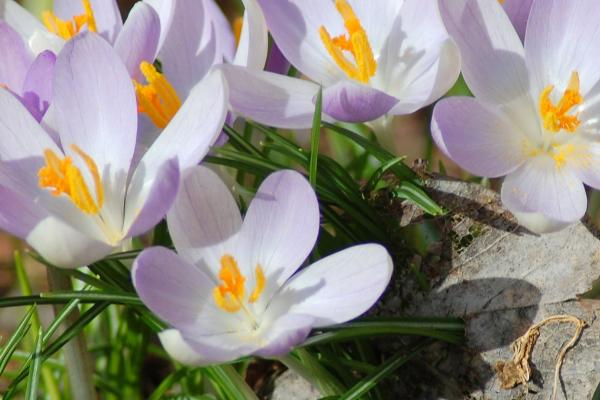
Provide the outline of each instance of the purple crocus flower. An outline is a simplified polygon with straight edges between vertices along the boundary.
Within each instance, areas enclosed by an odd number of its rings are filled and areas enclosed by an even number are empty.
[[[509,17],[522,41],[524,41],[527,22],[533,1],[534,0],[499,0],[503,6],[505,11]]]
[[[51,77],[56,57],[51,51],[44,51],[35,58],[18,33],[6,23],[0,19],[0,58],[2,62],[0,66],[0,86],[12,92],[26,107],[35,118],[40,121],[49,107],[51,91]]]
[[[307,337],[311,329],[344,322],[358,316],[368,310],[382,294],[390,279],[393,267],[390,256],[382,246],[374,244],[358,245],[331,255],[301,270],[297,271],[314,246],[319,228],[319,208],[315,193],[304,177],[290,170],[273,173],[262,183],[243,220],[233,197],[225,185],[214,172],[200,166],[188,171],[183,180],[182,188],[166,220],[178,254],[165,248],[157,247],[144,250],[135,261],[132,273],[135,287],[142,301],[155,313],[172,327],[158,334],[168,354],[182,363],[196,365],[227,362],[249,354],[268,357],[284,354]]]
[[[124,65],[109,44],[94,33],[85,32],[68,41],[56,58],[52,86],[52,104],[44,120],[44,130],[18,100],[6,90],[0,90],[0,188],[3,201],[0,207],[0,226],[5,230],[24,239],[49,262],[62,267],[77,267],[100,259],[123,244],[124,240],[149,230],[164,216],[174,200],[179,185],[180,171],[200,162],[223,125],[226,111],[226,87],[222,77],[217,72],[202,82],[190,96],[195,99],[181,108],[169,126],[143,156],[136,167],[131,164],[136,144],[137,112],[133,85]]]
[[[463,60],[463,75],[476,98],[456,97],[441,100],[434,109],[432,128],[437,145],[463,168],[476,175],[488,177],[505,177],[501,193],[503,204],[515,214],[523,225],[536,232],[544,232],[554,230],[580,219],[586,211],[587,202],[584,184],[600,189],[600,149],[598,141],[600,70],[595,63],[600,51],[600,32],[597,28],[598,4],[595,0],[535,0],[528,20],[524,46],[498,2],[483,0],[439,1],[443,18],[450,33],[460,48]]]
[[[282,1],[258,0],[261,6],[273,38],[287,59],[312,82],[260,71],[253,71],[233,66],[225,66],[226,77],[231,87],[230,100],[234,110],[243,115],[271,126],[299,129],[311,127],[316,93],[323,85],[323,109],[326,118],[350,122],[367,122],[383,117],[411,113],[437,100],[452,86],[458,77],[460,65],[458,51],[442,25],[436,0],[384,0],[376,2],[356,0],[292,0]]]
[[[108,41],[122,58],[133,78],[140,79],[139,63],[144,60],[154,60],[161,45],[172,18],[173,1],[147,0],[135,4],[124,25],[116,0],[54,0],[53,10],[44,12],[42,22],[25,10],[13,0],[0,0],[0,19],[3,19],[17,31],[35,55],[47,50],[58,53],[66,41],[83,31],[91,31],[97,33]]]

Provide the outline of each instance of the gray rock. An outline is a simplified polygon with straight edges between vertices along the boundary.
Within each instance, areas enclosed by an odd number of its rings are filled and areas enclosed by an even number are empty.
[[[293,371],[288,370],[276,379],[274,390],[272,394],[271,400],[315,400],[321,398],[320,392],[309,383]]]

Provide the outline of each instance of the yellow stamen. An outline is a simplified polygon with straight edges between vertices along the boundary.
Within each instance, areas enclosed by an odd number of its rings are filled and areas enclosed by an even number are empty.
[[[558,132],[564,130],[570,133],[575,132],[581,122],[578,119],[578,113],[571,115],[567,115],[572,108],[583,103],[583,98],[580,92],[580,84],[578,72],[574,71],[559,103],[555,106],[550,98],[550,95],[554,88],[554,85],[547,86],[542,92],[540,96],[540,103],[539,107],[544,127],[547,131],[554,132]]]
[[[92,158],[77,146],[74,144],[70,146],[74,152],[82,158],[88,169],[94,181],[96,199],[93,198],[80,170],[73,163],[71,157],[66,157],[61,159],[50,149],[45,150],[44,154],[46,165],[38,170],[39,182],[39,187],[51,189],[52,195],[57,196],[65,194],[70,197],[72,202],[81,210],[85,213],[90,214],[98,214],[103,205],[103,188],[100,176],[96,165]]]
[[[181,106],[181,102],[174,88],[162,74],[150,63],[145,61],[140,64],[140,70],[149,84],[143,85],[134,80],[134,84],[138,103],[138,111],[147,115],[156,126],[162,129],[166,127],[171,120],[175,115]]]
[[[59,18],[51,11],[44,11],[42,14],[42,20],[45,26],[50,32],[54,33],[67,41],[80,32],[84,25],[87,25],[88,30],[92,32],[97,32],[97,27],[93,11],[89,0],[82,0],[84,10],[84,14],[75,16],[72,21],[66,21]]]
[[[239,43],[243,26],[243,17],[239,17],[235,18],[232,24],[233,32],[235,40],[236,48],[239,44]]]
[[[319,32],[322,42],[329,53],[338,66],[351,78],[359,81],[365,83],[369,82],[370,78],[376,74],[377,65],[368,38],[367,34],[353,10],[346,0],[336,0],[335,4],[338,11],[343,18],[345,27],[349,36],[342,35],[332,38],[327,30],[324,26],[320,27]],[[354,59],[354,62],[350,61],[343,52],[350,52]]]
[[[503,5],[505,2],[505,0],[498,0],[501,5]]]
[[[243,308],[245,309],[244,304],[246,291],[245,286],[246,279],[241,273],[235,259],[231,255],[227,254],[222,256],[220,261],[221,267],[218,277],[222,284],[213,288],[213,296],[218,307],[230,313],[236,312]],[[253,303],[258,300],[265,287],[266,281],[262,268],[258,265],[255,270],[256,274],[256,286],[248,299],[248,303]]]
[[[249,303],[253,303],[257,301],[264,290],[266,282],[266,279],[263,271],[260,265],[258,265],[255,270],[256,284],[254,289],[249,298]]]

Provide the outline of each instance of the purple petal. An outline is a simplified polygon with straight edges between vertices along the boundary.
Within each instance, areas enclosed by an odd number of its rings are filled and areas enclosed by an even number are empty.
[[[90,0],[90,2],[93,12],[98,34],[105,38],[110,44],[114,43],[123,25],[121,14],[116,0]],[[58,17],[69,20],[78,15],[84,14],[83,3],[79,0],[54,0],[54,11]]]
[[[0,184],[0,196],[2,199],[2,205],[0,208],[0,228],[22,239],[26,238],[39,222],[48,216],[47,212],[30,198],[14,191]]]
[[[126,206],[125,207],[126,223],[133,218],[133,222],[128,230],[127,237],[131,237],[139,235],[148,231],[156,225],[166,214],[172,205],[178,192],[180,177],[179,164],[177,158],[166,162],[158,171],[155,176],[149,178],[145,186],[149,188],[143,193],[128,193]]]
[[[56,124],[63,148],[67,154],[71,153],[71,144],[75,144],[93,157],[101,172],[120,173],[129,171],[135,145],[137,125],[137,106],[133,86],[128,73],[118,56],[106,41],[91,32],[85,32],[68,41],[58,56],[54,70],[53,97]]]
[[[221,257],[232,249],[226,249],[226,242],[237,234],[242,224],[242,220],[239,209],[231,193],[223,181],[212,171],[205,167],[199,166],[189,169],[183,180],[181,188],[174,204],[167,216],[168,227],[176,249],[181,256],[193,264],[203,260],[217,277]]]
[[[386,249],[380,245],[372,244],[365,244],[351,247],[322,259],[314,264],[307,267],[294,276],[290,280],[274,298],[267,312],[276,315],[285,313],[306,315],[314,317],[314,327],[320,327],[344,322],[357,317],[367,311],[378,299],[382,295],[390,280],[393,269],[393,263]]]
[[[514,26],[522,41],[524,41],[526,28],[528,19],[532,6],[533,0],[506,0],[503,5],[506,12]]]
[[[160,19],[160,25],[161,29],[159,41],[158,46],[159,51],[161,49],[167,34],[170,29],[172,22],[176,1],[170,0],[143,0],[144,3],[150,5],[156,12]]]
[[[217,138],[223,126],[227,110],[227,87],[222,74],[218,71],[213,71],[194,87],[189,96],[172,120],[146,152],[141,161],[149,174],[166,160],[177,157],[182,171],[199,163],[209,151],[210,147]]]
[[[229,85],[229,101],[234,112],[266,125],[289,129],[302,129],[311,127],[315,108],[314,99],[319,90],[319,86],[311,82],[268,72],[251,70],[247,68],[231,65],[220,66]]]
[[[56,60],[56,55],[49,51],[44,51],[38,55],[31,65],[27,73],[23,87],[22,94],[22,99],[23,103],[37,120],[41,121],[49,107],[51,101],[52,91],[52,76],[54,67]]]
[[[586,192],[582,183],[573,171],[565,167],[559,168],[551,157],[545,155],[541,155],[525,163],[518,169],[506,177],[502,186],[501,195],[503,204],[511,211],[533,213],[540,213],[547,217],[560,222],[574,222],[581,218],[585,213],[587,206]]]
[[[343,20],[335,8],[333,1],[313,0],[287,0],[283,1],[263,0],[258,0],[274,40],[288,60],[300,71],[311,79],[325,86],[332,84],[347,77],[330,56],[320,38],[319,30],[321,26],[326,26],[331,35],[335,36],[346,32],[343,24]]]
[[[19,34],[5,22],[0,19],[0,61],[0,84],[6,86],[12,91],[19,95],[22,93],[22,89],[26,74],[32,61],[32,57],[27,46]]]
[[[205,76],[212,65],[222,60],[217,53],[217,39],[215,31],[211,27],[209,36],[205,32],[206,19],[204,7],[204,1],[192,0],[178,0],[173,11],[172,24],[167,34],[159,55],[164,73],[178,93],[180,98],[185,99],[193,86]]]
[[[263,70],[267,58],[268,48],[268,31],[265,20],[259,5],[256,0],[244,0],[245,9],[242,28],[239,42],[233,63],[242,66],[257,70]]]
[[[434,109],[432,120],[432,136],[437,145],[454,161],[464,169],[475,175],[489,177],[496,177],[503,176],[517,168],[524,160],[523,142],[525,137],[511,121],[491,107],[473,98],[463,97],[451,97],[438,102]]]
[[[314,318],[306,315],[290,314],[286,314],[271,323],[271,325],[264,336],[264,341],[268,344],[253,353],[262,357],[272,357],[285,355],[291,351],[293,347],[303,342],[309,335],[314,322]]]
[[[285,57],[277,45],[274,42],[271,47],[268,59],[265,68],[266,71],[278,74],[286,75],[289,70],[291,65],[289,61]]]
[[[577,71],[579,75],[582,93],[584,97],[600,81],[600,70],[594,61],[600,57],[600,30],[597,22],[598,4],[595,0],[565,1],[550,0],[534,2],[529,19],[525,42],[527,64],[535,80],[533,90],[536,96],[550,84],[561,90],[566,87],[573,71]]]
[[[462,71],[467,84],[476,97],[491,104],[500,104],[509,103],[520,97],[529,96],[529,81],[527,69],[525,65],[523,45],[506,14],[497,1],[481,0],[460,0],[450,1],[438,0],[442,17],[448,31],[460,49],[462,60]]]
[[[29,38],[37,31],[43,31],[46,29],[39,19],[38,19],[15,1],[13,0],[0,0],[0,19],[7,23],[18,32],[21,37],[25,38]]]
[[[234,60],[236,45],[232,29],[228,20],[214,0],[204,0],[204,11],[206,20],[203,37],[208,37],[212,34],[211,30],[214,30],[214,34],[216,38],[216,54],[220,55],[225,61],[230,62]]]
[[[143,61],[153,62],[156,57],[158,50],[158,44],[161,30],[160,19],[155,10],[151,6],[138,1],[130,12],[126,21],[114,44],[115,51],[119,54],[129,72],[130,76],[134,79],[141,82],[143,81],[143,77],[140,71],[140,63]]]
[[[263,181],[249,207],[244,220],[240,234],[241,257],[252,270],[257,264],[261,266],[269,283],[270,290],[276,290],[296,271],[307,257],[315,244],[319,229],[319,208],[315,192],[306,179],[300,173],[290,170],[283,170],[270,175]],[[271,296],[265,292],[261,298],[268,300]]]
[[[334,85],[326,88],[323,90],[323,112],[338,120],[348,122],[364,122],[376,119],[384,115],[388,112],[398,103],[397,99],[373,88],[348,81],[341,81]]]
[[[53,217],[49,217],[40,222],[29,234],[25,239],[29,245],[35,249],[44,259],[54,265],[65,268],[75,268],[88,265],[101,259],[109,254],[114,250],[112,246],[91,237],[67,224],[60,219]]]

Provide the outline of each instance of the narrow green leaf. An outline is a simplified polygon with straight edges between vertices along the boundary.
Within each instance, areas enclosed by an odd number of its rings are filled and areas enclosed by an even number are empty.
[[[36,400],[38,391],[40,374],[42,364],[43,360],[42,353],[42,328],[39,328],[36,342],[35,346],[35,350],[33,354],[33,359],[32,366],[30,367],[25,398],[27,400]]]
[[[311,134],[311,147],[309,171],[309,180],[312,186],[315,187],[317,180],[317,170],[319,147],[321,128],[322,106],[322,86],[317,95],[314,115],[313,116],[313,120]]]
[[[372,191],[376,186],[383,176],[389,169],[402,162],[406,157],[397,157],[387,162],[382,164],[371,176],[367,183],[364,187],[364,192],[368,193]]]
[[[159,385],[150,396],[148,400],[159,400],[165,398],[165,393],[175,384],[184,377],[189,371],[185,368],[179,368],[174,372],[168,375]]]
[[[0,374],[1,376],[12,355],[16,349],[18,345],[23,339],[26,335],[31,326],[31,320],[35,312],[35,305],[28,310],[28,311],[20,322],[15,331],[6,344],[5,344],[0,353]]]
[[[393,373],[397,369],[418,354],[419,352],[432,343],[432,341],[427,340],[407,355],[401,354],[397,354],[389,359],[374,372],[365,377],[343,395],[338,398],[341,400],[352,400],[359,399],[376,385],[383,379]]]
[[[406,199],[411,201],[420,207],[425,211],[431,215],[436,216],[444,215],[445,211],[420,188],[412,182],[402,181],[397,187],[392,190],[392,196],[398,198]]]
[[[223,365],[219,366],[206,367],[204,370],[213,382],[221,388],[226,396],[227,399],[236,400],[259,400],[256,395],[243,379],[235,370],[231,365]]]

